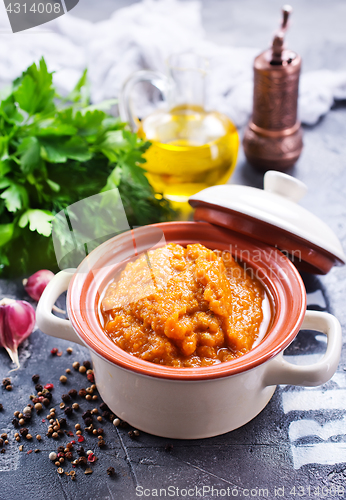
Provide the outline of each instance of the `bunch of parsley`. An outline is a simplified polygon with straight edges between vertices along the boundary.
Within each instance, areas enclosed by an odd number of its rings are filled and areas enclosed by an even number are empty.
[[[52,267],[55,260],[51,240],[51,222],[56,213],[75,202],[105,190],[118,187],[130,226],[150,224],[171,219],[174,213],[167,200],[153,191],[141,166],[145,161],[143,154],[151,144],[138,138],[136,134],[126,130],[126,124],[103,110],[109,108],[110,102],[95,106],[90,105],[87,77],[85,71],[72,93],[64,99],[58,96],[53,86],[52,76],[42,58],[39,65],[33,64],[12,85],[0,103],[0,273],[10,269],[16,274],[36,270],[40,267]]]

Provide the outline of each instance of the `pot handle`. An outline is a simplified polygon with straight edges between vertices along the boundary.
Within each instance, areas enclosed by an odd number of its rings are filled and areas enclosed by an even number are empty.
[[[284,359],[282,354],[278,356],[268,363],[266,371],[264,375],[264,386],[283,384],[312,387],[321,385],[325,383],[332,377],[336,370],[339,362],[342,345],[342,335],[340,323],[334,316],[329,313],[307,310],[301,329],[314,330],[326,334],[327,338],[327,348],[323,357],[317,362],[311,365],[299,366],[291,364]]]
[[[60,318],[52,314],[52,308],[59,296],[68,289],[69,284],[74,274],[75,269],[67,269],[58,273],[54,277],[48,284],[44,290],[38,303],[36,311],[36,321],[38,326],[41,331],[50,336],[74,342],[84,346],[84,344],[76,334],[69,320]]]

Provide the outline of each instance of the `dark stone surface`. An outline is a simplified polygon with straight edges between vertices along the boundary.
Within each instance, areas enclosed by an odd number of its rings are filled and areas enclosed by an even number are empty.
[[[346,468],[346,430],[345,422],[346,354],[344,349],[336,376],[319,390],[279,386],[272,399],[260,415],[243,427],[225,435],[199,441],[171,441],[142,433],[136,441],[131,440],[126,429],[115,429],[110,422],[101,422],[105,432],[106,447],[100,452],[96,444],[97,438],[86,435],[85,450],[94,449],[99,459],[93,466],[94,473],[87,477],[80,467],[76,467],[77,477],[75,482],[65,475],[58,476],[55,465],[48,460],[49,452],[68,442],[67,436],[56,441],[45,436],[46,423],[40,421],[48,415],[46,409],[38,416],[34,413],[29,428],[33,437],[39,432],[43,438],[41,442],[21,440],[25,450],[19,453],[11,421],[15,410],[23,410],[34,390],[31,375],[39,373],[41,383],[54,382],[52,405],[62,415],[59,406],[61,395],[71,389],[89,386],[84,376],[72,370],[65,387],[58,379],[74,361],[88,359],[88,350],[73,344],[73,355],[66,354],[67,342],[53,339],[36,330],[20,351],[22,369],[12,373],[13,391],[9,392],[0,387],[0,401],[5,408],[0,414],[0,432],[9,432],[10,442],[5,454],[0,454],[0,500],[46,499],[53,500],[101,499],[132,500],[136,498],[135,487],[139,485],[145,488],[175,488],[173,498],[183,498],[184,493],[175,489],[211,487],[228,490],[230,497],[238,491],[238,499],[245,496],[275,498],[275,488],[285,488],[277,492],[277,498],[345,498],[323,488],[345,486]],[[314,127],[305,129],[303,154],[291,173],[306,183],[310,189],[302,203],[331,226],[346,247],[346,107],[341,103]],[[346,34],[336,36],[344,3],[339,1],[313,3],[320,29],[314,27],[314,15],[310,14],[311,2],[299,2],[299,15],[309,27],[318,48],[306,42],[307,65],[314,67],[331,67],[331,61],[339,62],[339,52],[335,47],[346,42]],[[311,308],[330,311],[338,317],[345,331],[346,325],[345,290],[346,268],[335,268],[325,277],[304,276]],[[237,31],[232,35],[234,40],[239,33],[238,46],[243,43],[247,16],[254,20],[254,1],[247,0],[240,2],[217,2],[208,30],[216,33],[219,23],[221,34],[226,32],[225,8],[236,11]],[[322,354],[325,345],[320,336],[312,332],[300,333],[286,354]],[[265,14],[278,8],[279,2],[269,1],[261,2],[262,15],[258,15],[258,24],[252,28],[250,45],[259,45],[270,23]],[[255,172],[245,161],[241,151],[237,169],[231,181],[261,187],[263,174]],[[0,281],[1,296],[27,299],[20,281]],[[74,430],[74,424],[81,421],[82,412],[97,405],[77,398],[81,408],[68,421],[68,429]],[[11,364],[6,352],[0,349],[0,379],[8,375]],[[299,452],[306,448],[311,451],[313,459],[299,467]],[[216,498],[216,493],[199,490],[187,498]],[[334,11],[336,29],[323,24],[323,13],[328,21]],[[308,405],[322,394],[324,402],[310,411]],[[309,428],[294,437],[293,429],[303,423]],[[49,351],[56,346],[63,352],[62,357],[53,357]],[[110,478],[106,471],[112,465],[118,474]],[[209,13],[212,3],[204,1],[205,13]],[[293,397],[296,405],[287,406],[287,397]],[[27,450],[40,448],[40,453],[27,454]],[[164,449],[170,442],[174,446],[169,452]],[[302,399],[308,407],[299,410]],[[99,0],[97,10],[102,10],[103,2]],[[72,467],[66,463],[62,466],[69,471]],[[74,15],[84,5],[81,1]],[[259,488],[268,489],[268,496],[265,491],[259,492]],[[330,464],[323,465],[328,457]],[[336,46],[328,45],[330,39]],[[92,2],[85,0],[86,7]],[[153,493],[146,498],[155,498]]]

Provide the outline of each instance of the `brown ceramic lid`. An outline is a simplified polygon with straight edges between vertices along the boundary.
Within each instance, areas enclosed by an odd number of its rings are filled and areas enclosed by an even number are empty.
[[[250,237],[279,249],[292,260],[298,269],[325,275],[335,265],[345,264],[346,258],[340,242],[332,230],[320,219],[297,203],[304,195],[307,189],[304,183],[281,172],[269,171],[264,176],[264,190],[239,185],[221,185],[208,188],[192,196],[189,200],[190,205],[195,208],[194,221],[206,221],[216,225],[221,226]]]

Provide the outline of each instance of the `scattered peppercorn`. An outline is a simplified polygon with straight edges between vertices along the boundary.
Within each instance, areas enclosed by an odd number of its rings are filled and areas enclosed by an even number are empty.
[[[72,367],[76,370],[78,370],[80,366],[79,362],[77,361],[75,361],[72,365]]]
[[[89,394],[88,393],[85,397],[85,398],[87,401],[91,401],[92,400],[92,396]]]
[[[19,447],[19,451],[23,451],[23,447],[24,449],[23,445],[20,445]]]
[[[68,395],[70,394],[63,394],[61,397],[62,400],[66,403],[70,402],[71,400],[70,396]]]
[[[57,432],[53,432],[52,435],[52,437],[55,439],[59,437],[57,436],[59,436]]]
[[[79,408],[79,404],[78,403],[74,403],[73,402],[72,407],[74,410],[78,410]]]
[[[80,397],[85,397],[86,395],[87,394],[85,389],[83,388],[81,389],[80,389],[78,394],[79,394]]]
[[[34,452],[36,453],[40,452],[40,449],[35,449]]]
[[[110,410],[107,404],[103,402],[100,404],[100,408],[102,411],[106,411],[110,412]]]
[[[76,425],[75,423],[75,428],[76,430],[80,430],[81,428],[81,426],[78,422]]]
[[[101,422],[103,421],[103,418],[100,416],[98,416],[97,419],[100,423]]]
[[[21,426],[25,424],[25,420],[22,418],[20,419],[19,420],[19,425],[21,425]]]
[[[63,470],[60,466],[57,470],[58,474],[62,475],[64,472],[64,468]]]
[[[89,382],[93,383],[94,381],[94,377],[93,373],[89,373],[88,375],[87,373],[87,378]]]
[[[80,456],[78,460],[78,464],[83,465],[87,465],[87,460],[86,456]]]
[[[36,385],[39,380],[40,376],[38,374],[34,374],[32,377],[32,380]]]
[[[115,473],[115,469],[112,467],[108,467],[107,472],[108,475],[113,476]]]
[[[52,399],[52,395],[48,390],[44,395],[46,399],[48,399],[50,402]]]
[[[68,416],[71,416],[73,412],[73,409],[71,407],[67,407],[64,409],[64,413]]]
[[[67,377],[64,375],[60,376],[60,379],[59,379],[61,383],[65,384],[67,381]]]
[[[93,418],[87,417],[89,418],[85,418],[84,421],[85,425],[89,427],[91,425],[92,425],[93,420],[91,419]]]
[[[67,368],[65,371],[66,374],[71,374],[71,372],[70,368]]]
[[[78,369],[81,374],[84,374],[86,371],[85,365],[84,367],[83,365],[78,368],[80,369]]]
[[[0,411],[4,410],[3,409],[3,406],[0,402]]]
[[[51,351],[51,353],[53,356],[57,355],[59,351],[58,352],[58,348],[54,347],[56,348],[52,348]]]
[[[12,385],[6,385],[5,388],[7,391],[12,391],[13,388]]]
[[[9,378],[4,378],[2,382],[3,386],[5,386],[5,387],[9,385],[11,385],[11,379]]]
[[[42,402],[46,407],[49,406],[50,402],[51,401],[47,398],[44,398]]]
[[[3,440],[4,439],[0,438],[0,449],[3,445]]]
[[[24,427],[25,428],[21,428],[19,432],[20,432],[20,433],[24,438],[28,433],[28,429]]]
[[[66,426],[67,422],[65,418],[60,418],[58,421],[60,426],[62,427]]]
[[[12,421],[13,426],[16,428],[20,427],[19,426],[19,420],[16,418],[15,417]]]
[[[96,394],[92,396],[92,400],[94,401],[98,400],[98,396]]]
[[[39,402],[35,404],[35,409],[38,411],[36,412],[40,412],[41,411],[43,407],[41,403],[40,404]]]
[[[100,447],[100,448],[106,445],[105,441],[102,439],[103,440],[99,440],[98,443],[98,447]]]
[[[85,475],[92,474],[93,470],[92,472],[92,469],[88,468],[85,470],[85,474],[87,474]]]
[[[128,432],[129,437],[132,439],[136,439],[137,438],[137,434],[136,436],[135,431],[132,430]]]
[[[115,418],[113,421],[113,425],[117,427],[120,423],[120,419],[119,418]]]
[[[170,452],[173,448],[173,444],[171,443],[167,443],[169,444],[166,444],[164,449],[165,449],[166,452]]]
[[[7,451],[4,449],[5,448],[1,449],[0,453],[4,453],[3,454]]]
[[[85,455],[85,451],[83,447],[84,446],[79,446],[81,447],[77,448],[77,453],[79,456],[83,456]]]
[[[63,446],[59,446],[57,451],[59,452],[57,453],[61,453],[64,452],[64,447]]]
[[[126,421],[121,421],[119,425],[121,428],[126,429],[130,426],[129,425]]]
[[[76,398],[78,394],[76,389],[71,389],[68,393],[68,395],[72,398]]]
[[[55,452],[51,452],[49,455],[49,459],[52,461],[55,461],[57,458],[57,454]]]
[[[73,350],[73,348],[72,347],[68,347],[66,350],[68,354],[72,354]]]
[[[89,360],[85,360],[84,362],[83,360],[83,365],[86,369],[90,369],[91,367],[91,362]]]
[[[73,456],[72,452],[67,452],[65,455],[66,459],[71,460],[72,460]]]
[[[103,411],[102,416],[107,420],[111,419],[110,418],[111,413],[108,411]]]
[[[38,434],[37,436],[36,434],[36,439],[39,441],[41,441],[42,438],[40,434]]]

